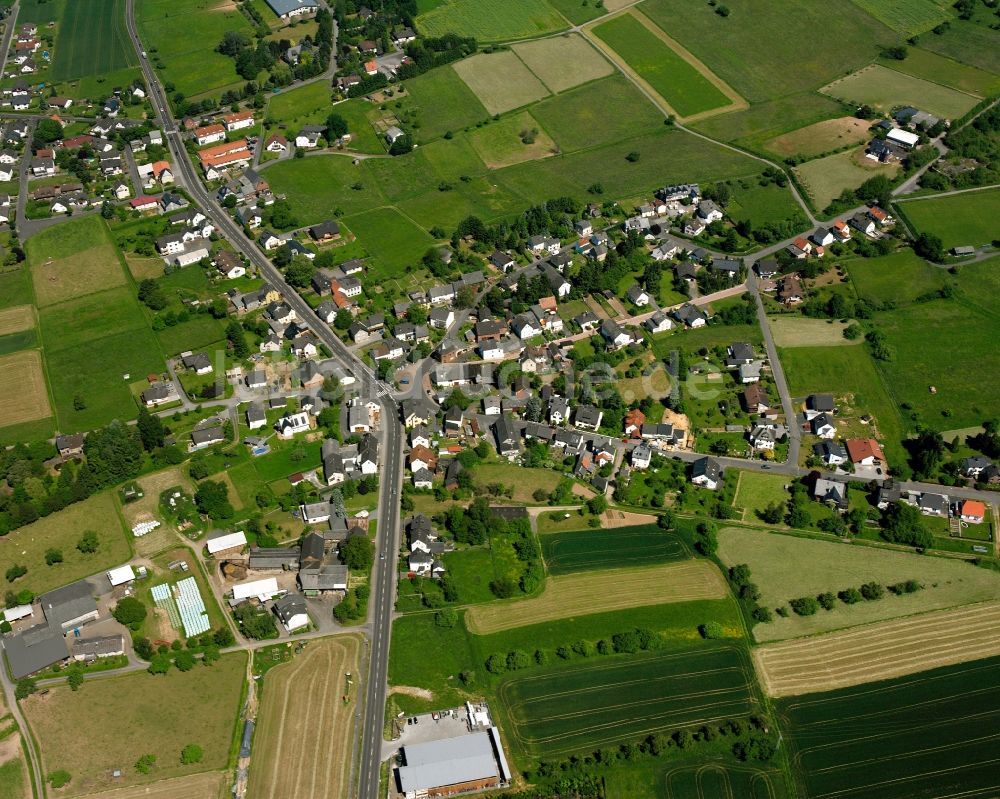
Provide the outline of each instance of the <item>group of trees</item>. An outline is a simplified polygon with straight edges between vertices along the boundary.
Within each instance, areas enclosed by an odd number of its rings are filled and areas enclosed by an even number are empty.
[[[870,581],[857,588],[851,587],[840,591],[835,594],[831,592],[823,592],[814,597],[810,596],[796,598],[789,601],[789,605],[794,613],[801,616],[812,616],[821,608],[830,612],[836,607],[838,598],[844,605],[853,605],[862,601],[878,601],[886,595],[886,587],[875,581]],[[916,580],[911,579],[888,586],[888,591],[896,595],[910,594],[920,590],[924,587]]]
[[[750,568],[747,564],[739,564],[728,569],[727,576],[734,594],[744,610],[746,616],[750,618],[754,623],[766,623],[771,621],[773,617],[770,609],[758,603],[761,596],[759,588],[752,580]]]
[[[234,59],[236,72],[247,82],[256,82],[263,71],[268,73],[263,83],[264,87],[284,86],[295,80],[305,80],[320,74],[328,68],[332,52],[333,34],[333,19],[328,10],[320,7],[315,17],[318,27],[315,36],[306,35],[302,40],[303,48],[297,64],[292,65],[281,59],[292,43],[288,39],[272,40],[265,38],[271,33],[267,25],[259,25],[257,35],[253,37],[241,31],[227,31],[216,48],[217,52]],[[248,2],[240,7],[251,15],[256,12]]]
[[[628,654],[658,649],[661,643],[659,635],[645,628],[636,628],[631,630],[613,634],[610,638],[603,638],[595,642],[581,639],[571,644],[561,645],[554,650],[540,648],[530,652],[522,650],[493,653],[486,660],[484,665],[489,673],[497,675],[512,671],[516,671],[535,666],[544,666],[556,660],[570,660],[578,658],[589,658],[597,655]]]
[[[233,614],[243,634],[250,638],[257,640],[265,640],[278,638],[278,631],[272,614],[265,609],[259,608],[247,603],[242,603],[234,609]]]

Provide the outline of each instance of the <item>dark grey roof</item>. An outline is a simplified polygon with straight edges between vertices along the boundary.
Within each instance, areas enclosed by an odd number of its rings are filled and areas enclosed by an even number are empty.
[[[97,607],[91,586],[86,581],[82,580],[44,594],[40,598],[40,603],[46,619],[50,625],[57,628],[61,625],[88,614],[96,611]]]
[[[66,659],[70,655],[64,636],[57,626],[53,627],[43,624],[28,629],[17,635],[6,638],[3,643],[12,676],[16,680]]]
[[[722,470],[720,464],[712,458],[704,457],[693,462],[692,469],[692,477],[694,478],[703,476],[713,481],[718,481]]]
[[[295,594],[288,594],[276,600],[273,604],[273,610],[282,622],[286,624],[297,615],[308,613],[305,599],[301,595]]]

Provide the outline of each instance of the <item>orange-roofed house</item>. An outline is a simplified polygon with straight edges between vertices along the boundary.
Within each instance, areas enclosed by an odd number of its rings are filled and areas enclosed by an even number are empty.
[[[839,241],[844,242],[850,240],[851,236],[850,229],[846,222],[842,220],[837,220],[831,225],[831,230],[834,235]]]
[[[786,250],[796,259],[806,259],[812,250],[812,245],[805,237],[800,237],[795,239],[792,243],[787,246]]]
[[[151,166],[154,178],[163,185],[168,185],[174,183],[174,178],[168,161],[163,160],[154,162]]]
[[[373,59],[366,62],[364,66],[365,71],[367,75],[373,76],[378,73],[378,66],[377,61]]]
[[[864,439],[848,439],[845,443],[851,463],[855,465],[872,465],[885,463],[885,458],[882,450],[878,442],[870,438]]]
[[[558,307],[556,298],[551,295],[549,296],[540,298],[538,301],[538,305],[543,309],[551,313],[556,313]]]
[[[628,411],[625,417],[625,427],[624,431],[626,436],[634,438],[641,438],[641,429],[646,420],[645,414],[639,408],[635,408]]]
[[[249,110],[230,114],[223,117],[223,123],[226,131],[230,132],[251,127],[254,125],[254,116],[253,111]]]
[[[963,500],[960,504],[960,517],[963,522],[978,524],[982,523],[985,517],[986,507],[983,502],[976,500]]]
[[[194,133],[196,142],[199,146],[203,146],[226,140],[226,129],[220,124],[212,124],[196,128]]]

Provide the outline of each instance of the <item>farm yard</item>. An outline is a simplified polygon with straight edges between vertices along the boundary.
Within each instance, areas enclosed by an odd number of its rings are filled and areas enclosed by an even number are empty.
[[[357,709],[361,639],[352,635],[314,640],[290,661],[271,668],[264,677],[261,709],[258,716],[247,793],[248,799],[279,799],[288,795],[307,799],[338,799],[347,795],[349,783],[351,719]],[[353,675],[355,688],[348,688],[347,674]]]
[[[892,180],[901,168],[899,164],[881,164],[866,158],[861,150],[850,150],[805,162],[792,168],[804,185],[816,209],[822,211],[846,189],[856,189],[867,180],[877,175],[884,175]]]
[[[473,607],[467,611],[466,619],[469,631],[482,635],[571,616],[586,615],[595,609],[594,597],[601,596],[600,610],[607,611],[676,602],[724,598],[727,592],[725,581],[715,567],[702,560],[688,563],[670,563],[653,567],[616,569],[590,573],[561,575],[547,578],[545,588],[539,596],[533,598]]]
[[[665,531],[654,524],[608,529],[591,529],[545,534],[540,537],[542,553],[549,573],[554,575],[598,569],[608,569],[687,559],[688,553],[680,538]]]
[[[899,596],[889,595],[880,600],[847,605],[840,602],[830,611],[822,610],[811,616],[790,615],[753,628],[754,638],[763,642],[815,634],[848,627],[981,602],[994,598],[1000,590],[1000,576],[990,570],[974,568],[962,561],[880,549],[841,542],[816,540],[756,530],[725,528],[719,532],[719,557],[725,565],[747,564],[761,593],[761,604],[772,608],[787,605],[791,599],[828,592],[833,593],[871,581],[888,585],[915,579],[923,586],[923,590]]]
[[[625,13],[593,28],[593,33],[603,41],[681,117],[691,117],[731,104],[731,99],[694,65],[672,49],[667,42],[630,13]]]
[[[219,771],[227,766],[234,736],[246,664],[246,654],[226,654],[209,668],[199,666],[185,673],[173,669],[164,677],[141,672],[87,681],[85,689],[75,692],[64,686],[53,686],[46,695],[33,695],[21,705],[41,750],[44,774],[61,768],[72,774],[72,780],[59,795],[80,796],[106,789],[138,785],[199,772]],[[180,750],[191,743],[202,747],[204,755],[200,764],[181,765]],[[145,754],[156,755],[156,763],[149,775],[140,774],[132,765]],[[124,772],[118,779],[111,777],[116,768]]]
[[[1000,237],[1000,227],[997,222],[1000,217],[1000,189],[995,188],[948,196],[901,203],[897,206],[917,231],[935,234],[940,237],[945,248],[960,246],[978,246],[992,243]]]
[[[753,673],[744,651],[736,645],[704,645],[696,649],[599,658],[587,663],[538,670],[527,676],[514,676],[501,682],[497,690],[503,711],[509,719],[508,739],[515,750],[530,758],[552,758],[590,751],[623,742],[634,742],[653,732],[717,721],[750,713],[754,704]]]
[[[28,588],[38,594],[124,563],[132,555],[128,540],[110,492],[103,492],[0,537],[0,562],[27,566],[27,574],[13,584],[16,589]],[[99,541],[97,553],[83,554],[75,547],[83,532],[91,529],[97,533]],[[51,548],[57,549],[63,554],[64,561],[52,567],[45,564],[45,552]]]
[[[440,0],[429,9],[418,15],[415,21],[419,31],[425,36],[441,36],[448,33],[474,37],[481,42],[492,42],[526,38],[556,31],[567,27],[565,20],[543,0],[478,0],[474,3],[461,0]]]
[[[848,103],[867,104],[881,112],[888,112],[894,107],[904,105],[914,105],[933,114],[949,119],[956,119],[962,116],[977,104],[979,98],[941,85],[875,64],[825,86],[819,91]]]
[[[88,0],[88,2],[66,2],[64,13],[60,15],[51,79],[58,82],[86,76],[115,72],[137,64],[137,58],[125,28],[125,0]]]
[[[995,712],[1000,696],[1000,660],[995,658],[931,671],[862,688],[853,688],[778,703],[793,763],[801,774],[796,795],[813,799],[834,796],[849,799],[877,796],[887,799],[952,796],[994,796],[1000,789],[1000,775],[995,766],[995,742],[1000,733],[1000,716]]]
[[[139,33],[149,52],[150,61],[164,82],[172,84],[177,91],[189,98],[216,95],[229,88],[240,88],[244,83],[235,70],[234,60],[217,52],[216,48],[226,31],[239,31],[252,36],[253,30],[248,20],[230,0],[143,0],[136,6],[136,21]],[[185,30],[185,36],[176,36],[177,30]]]
[[[857,119],[854,115],[835,119],[820,121],[770,139],[764,145],[767,150],[781,157],[796,156],[807,158],[814,158],[830,151],[851,145],[860,144],[870,138],[870,121]]]
[[[576,33],[564,36],[520,43],[512,46],[513,51],[536,77],[554,94],[611,75],[614,71],[612,65],[588,42]]]
[[[1000,601],[986,603],[916,615],[807,638],[778,642],[754,649],[753,653],[761,683],[768,694],[777,697],[814,693],[895,678],[931,669],[1000,655],[1000,639],[995,632],[1000,621]]]

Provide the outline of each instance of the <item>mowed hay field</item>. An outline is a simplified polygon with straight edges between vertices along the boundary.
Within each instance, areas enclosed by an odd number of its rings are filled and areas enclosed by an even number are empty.
[[[553,155],[559,150],[553,141],[527,110],[518,114],[503,118],[499,121],[473,131],[469,135],[470,144],[488,168],[494,169]]]
[[[530,104],[547,96],[550,92],[513,52],[503,51],[489,54],[482,53],[455,63],[453,69],[476,95],[490,114],[498,114]]]
[[[904,0],[894,3],[890,6],[879,0],[853,0],[855,4],[888,26],[907,36],[913,36],[927,31],[951,17],[947,10],[952,5],[945,0]]]
[[[820,92],[850,103],[867,104],[883,112],[888,112],[895,106],[914,105],[933,114],[949,119],[958,119],[978,103],[979,98],[941,85],[893,70],[877,64],[873,64],[823,87]]]
[[[663,530],[654,524],[606,529],[590,529],[544,534],[540,536],[540,544],[547,569],[552,575],[574,572],[652,564],[660,562],[686,559],[689,555],[686,547],[678,536]]]
[[[849,116],[817,122],[770,139],[764,145],[767,150],[782,157],[795,156],[810,158],[848,145],[859,144],[869,139],[870,121]]]
[[[1000,239],[1000,188],[904,203],[899,206],[917,231],[935,234],[940,237],[946,248],[965,245],[980,246]]]
[[[0,335],[6,335],[31,329],[35,326],[35,316],[33,306],[29,305],[20,305],[0,310]]]
[[[761,603],[772,608],[784,605],[794,598],[838,591],[872,581],[887,585],[914,579],[924,586],[923,590],[900,596],[888,594],[880,600],[849,605],[839,602],[832,611],[820,610],[814,615],[803,617],[792,614],[787,618],[775,617],[774,621],[753,627],[754,637],[760,641],[774,641],[985,601],[1000,596],[1000,574],[986,569],[976,568],[961,560],[933,557],[837,542],[800,538],[795,536],[726,527],[719,532],[719,557],[726,566],[746,563],[761,592]]]
[[[942,668],[900,679],[777,703],[791,760],[800,776],[795,796],[847,799],[913,799],[917,797],[994,797],[1000,794],[1000,771],[997,767],[996,741],[1000,736],[1000,659],[994,658],[958,666]]]
[[[776,345],[780,347],[828,347],[861,344],[864,338],[852,340],[846,339],[843,335],[843,330],[851,323],[834,320],[829,321],[798,316],[784,315],[768,318],[769,326]]]
[[[115,789],[88,794],[86,799],[176,799],[180,797],[187,799],[228,799],[231,795],[229,788],[230,774],[223,772],[208,772],[193,775],[173,778],[159,781],[152,784]]]
[[[901,61],[884,62],[889,68],[981,97],[991,96],[1000,91],[1000,75],[968,65],[927,50],[910,47],[906,59]]]
[[[467,611],[466,621],[469,631],[482,635],[570,616],[676,602],[724,598],[727,594],[727,586],[720,572],[705,560],[686,563],[674,563],[645,568],[616,569],[580,574],[569,574],[548,578],[542,594],[534,598],[472,607]]]
[[[587,752],[615,743],[638,740],[651,733],[747,715],[753,708],[753,672],[744,650],[731,644],[707,644],[697,649],[598,658],[586,663],[540,670],[523,677],[516,676],[502,681],[497,691],[503,710],[512,724],[506,726],[509,741],[527,757],[549,758]]]
[[[474,37],[480,42],[500,41],[532,37],[566,28],[567,22],[543,0],[443,0],[425,13],[419,14],[415,21],[420,33],[427,36],[442,36],[448,33]]]
[[[28,573],[13,584],[16,589],[27,588],[38,594],[124,563],[131,555],[126,534],[110,493],[103,492],[0,537],[0,562],[10,564],[16,563],[27,567]],[[97,553],[85,554],[76,549],[76,544],[85,530],[93,530],[98,534],[99,546]],[[60,549],[65,561],[54,566],[46,566],[44,555],[48,548]]]
[[[574,87],[613,74],[614,68],[599,51],[577,34],[516,44],[512,48],[517,55],[552,93],[558,93]]]
[[[36,350],[27,350],[0,356],[0,372],[4,375],[5,389],[0,398],[0,427],[13,425],[48,418],[52,413],[42,365],[41,354]]]
[[[83,295],[124,285],[126,278],[116,250],[102,221],[95,216],[78,220],[74,220],[44,231],[28,240],[25,247],[31,270],[38,307],[54,304]]]
[[[55,81],[59,81],[117,71],[137,64],[137,58],[131,42],[128,37],[125,22],[125,0],[76,0],[66,4],[64,14],[60,17],[51,77]]]
[[[767,693],[775,697],[798,695],[830,690],[899,677],[934,668],[1000,655],[1000,602],[989,602],[882,622],[843,631],[765,645],[753,650],[759,676]]]
[[[351,673],[357,687],[361,639],[355,635],[310,641],[304,651],[288,662],[271,669],[265,678],[261,711],[258,716],[247,794],[248,799],[281,799],[294,796],[298,799],[339,799],[346,796],[349,788],[349,769],[352,735],[351,720],[357,708],[357,688],[353,689],[350,703],[345,704],[341,699],[347,692],[346,674]]]
[[[166,675],[156,677],[143,671],[120,676],[89,680],[81,691],[74,692],[66,686],[53,686],[46,696],[34,695],[21,704],[40,748],[45,773],[64,768],[72,774],[72,781],[59,795],[78,796],[118,786],[137,785],[194,773],[225,769],[235,732],[247,660],[246,653],[224,655],[209,668],[199,664],[186,674],[173,669]],[[189,743],[201,746],[205,755],[200,763],[186,766],[180,763],[180,750]],[[156,763],[149,776],[138,773],[133,764],[144,754],[156,755]],[[117,780],[110,775],[115,768],[124,772]]]
[[[730,98],[707,78],[698,68],[669,46],[667,42],[630,13],[625,13],[593,28],[593,33],[604,42],[681,117],[689,117],[731,104]]]
[[[861,150],[850,150],[806,162],[792,168],[804,185],[816,208],[820,211],[827,206],[846,189],[856,189],[869,179],[877,175],[884,175],[892,180],[900,169],[900,164],[881,164],[866,158]]]

